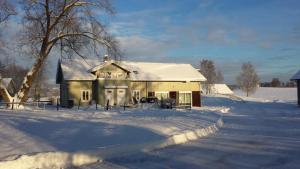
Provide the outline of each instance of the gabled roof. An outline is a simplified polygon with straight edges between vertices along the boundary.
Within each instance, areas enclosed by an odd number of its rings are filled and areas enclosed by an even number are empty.
[[[66,80],[95,80],[96,78],[97,77],[88,71],[92,66],[92,62],[86,61],[82,59],[64,59],[60,61],[61,71],[62,71],[63,77]],[[94,62],[96,65],[95,61]]]
[[[126,72],[130,72],[130,71],[123,67],[113,61],[106,61],[108,62],[103,62],[98,65],[95,67],[89,70],[90,72],[94,72],[100,69],[101,69],[106,66],[111,64],[114,65],[119,68],[125,71]]]
[[[140,81],[206,81],[205,77],[189,64],[164,63],[140,62],[128,62],[122,61],[120,62],[110,61],[107,63],[116,65],[130,73],[131,80]],[[97,70],[108,64],[106,63],[100,62],[97,60],[85,60],[81,59],[62,60],[60,64],[64,80],[95,80],[96,76],[90,73]]]
[[[290,79],[293,80],[300,80],[300,70]]]

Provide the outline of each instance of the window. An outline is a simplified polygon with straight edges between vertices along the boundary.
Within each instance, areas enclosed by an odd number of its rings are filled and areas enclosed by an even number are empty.
[[[105,78],[112,78],[112,73],[110,72],[105,72]]]
[[[179,92],[179,104],[182,105],[190,105],[192,101],[191,100],[191,92]]]
[[[155,92],[155,96],[159,99],[157,100],[165,99],[169,98],[169,92]]]
[[[140,90],[133,90],[132,93],[132,97],[136,99],[138,102],[140,99]]]
[[[90,91],[88,90],[82,90],[81,93],[81,101],[86,102],[90,101]]]

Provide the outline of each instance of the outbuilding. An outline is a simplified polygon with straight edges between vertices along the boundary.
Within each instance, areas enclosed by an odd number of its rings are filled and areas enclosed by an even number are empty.
[[[296,81],[297,83],[297,90],[298,100],[298,104],[300,107],[300,70],[290,79]]]

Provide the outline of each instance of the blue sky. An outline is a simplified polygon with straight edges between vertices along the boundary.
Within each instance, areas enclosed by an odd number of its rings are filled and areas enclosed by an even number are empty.
[[[278,77],[281,81],[286,81],[295,73],[300,69],[300,0],[112,0],[117,13],[113,16],[104,15],[99,11],[99,18],[107,24],[109,29],[118,39],[124,55],[124,60],[142,61],[188,63],[192,64],[197,68],[201,59],[210,59],[214,61],[217,68],[223,72],[226,83],[233,84],[240,70],[241,64],[250,61],[255,67],[262,82],[269,81],[274,77]],[[6,39],[16,39],[21,28],[21,23],[16,19],[11,19],[8,24],[4,28]],[[8,40],[10,48],[11,55],[17,57],[17,63],[29,65],[28,57],[19,57],[16,46],[18,42]],[[54,51],[49,58],[49,75],[55,77],[58,54]]]
[[[190,63],[198,67],[200,59],[210,59],[214,61],[218,69],[222,70],[226,83],[234,83],[242,63],[250,61],[254,64],[262,81],[269,81],[274,77],[278,77],[282,80],[288,80],[300,67],[300,0],[186,0],[182,1],[168,0],[114,0],[113,3],[117,12],[114,17],[108,17],[104,18],[114,35],[118,37],[123,51],[125,59],[143,61],[166,62]]]

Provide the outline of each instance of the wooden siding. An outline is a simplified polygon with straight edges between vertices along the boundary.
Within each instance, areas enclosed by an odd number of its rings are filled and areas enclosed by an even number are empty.
[[[92,95],[93,97],[92,91],[93,93],[92,85],[92,81],[69,81],[67,82],[68,92],[68,99],[66,100],[73,100],[75,105],[78,105],[79,101],[81,97],[81,91],[84,90],[90,90],[90,102],[80,102],[81,105],[89,105],[92,100]]]
[[[117,88],[113,88],[114,94],[114,100],[117,100],[117,92],[118,86],[127,86],[129,87],[124,89],[126,89],[126,101],[124,102],[129,103],[131,101],[131,97],[130,82],[129,80],[121,80],[103,79],[98,79],[97,82],[97,101],[101,106],[105,106],[106,103],[105,98],[105,87],[113,86]]]
[[[134,90],[140,90],[141,97],[146,97],[149,92],[168,91],[166,92],[173,91],[200,91],[200,82],[148,82],[132,81],[131,84],[131,89]]]

